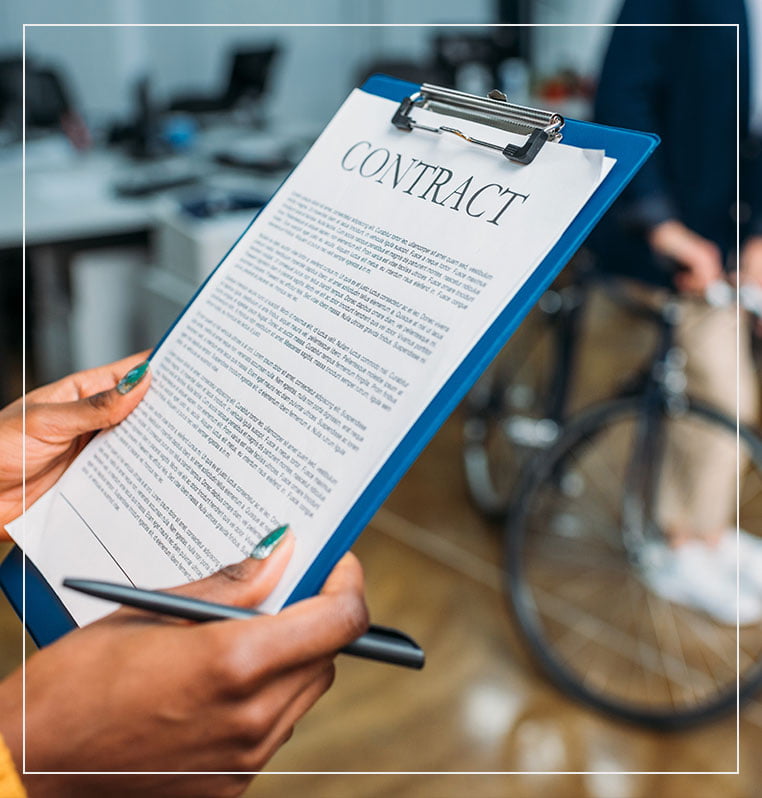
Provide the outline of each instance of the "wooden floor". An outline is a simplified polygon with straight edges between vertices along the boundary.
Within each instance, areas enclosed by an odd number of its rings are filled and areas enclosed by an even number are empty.
[[[335,686],[298,726],[293,737],[255,781],[247,795],[262,798],[305,796],[312,798],[477,798],[543,796],[606,798],[702,798],[759,796],[762,782],[762,703],[754,702],[740,716],[741,775],[620,775],[558,774],[562,771],[736,771],[736,720],[734,716],[689,732],[662,735],[610,720],[573,702],[552,688],[527,659],[510,620],[500,588],[499,530],[483,520],[468,504],[461,472],[459,419],[454,416],[438,434],[364,532],[355,549],[365,567],[369,605],[375,622],[400,626],[427,649],[427,667],[419,673],[340,656]],[[20,626],[4,603],[0,607],[0,672],[5,673],[20,662]],[[551,771],[547,774],[482,775],[485,771]],[[462,771],[473,775],[447,775]]]
[[[604,718],[557,693],[530,664],[513,629],[499,588],[498,531],[480,519],[467,504],[458,461],[459,428],[453,421],[441,431],[361,537],[356,550],[365,566],[372,617],[379,622],[399,624],[427,648],[427,668],[417,673],[341,658],[335,687],[301,723],[290,743],[272,760],[269,770],[286,771],[655,771],[736,770],[736,717],[683,734],[655,734]],[[449,775],[261,775],[248,794],[255,796],[309,795],[335,798],[481,796],[589,796],[593,798],[747,796],[758,796],[762,767],[756,752],[762,742],[762,705],[754,704],[741,715],[741,776]]]

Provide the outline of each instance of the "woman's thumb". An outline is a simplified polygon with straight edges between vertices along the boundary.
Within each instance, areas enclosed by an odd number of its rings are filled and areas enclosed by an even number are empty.
[[[59,439],[63,442],[83,434],[114,426],[126,418],[143,398],[150,382],[150,366],[147,360],[130,369],[115,387],[75,401],[56,403],[46,403],[33,405],[27,408],[27,423],[28,433],[35,434],[35,422],[39,420],[41,436],[48,440]]]

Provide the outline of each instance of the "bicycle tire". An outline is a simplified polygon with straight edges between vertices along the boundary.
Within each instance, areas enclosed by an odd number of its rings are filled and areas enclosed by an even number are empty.
[[[728,662],[724,663],[722,671],[724,681],[718,680],[711,690],[706,685],[706,674],[699,674],[693,664],[687,669],[686,657],[703,656],[707,667],[718,667],[714,654],[722,642],[722,654],[727,661],[727,636],[724,630],[721,637],[713,638],[708,633],[715,626],[702,615],[697,623],[694,611],[672,605],[668,607],[673,619],[686,619],[684,630],[702,629],[701,634],[693,632],[699,643],[693,640],[688,641],[694,648],[684,646],[678,631],[678,639],[683,657],[684,679],[688,677],[701,687],[699,700],[680,702],[671,694],[670,679],[680,672],[672,651],[666,652],[659,643],[663,643],[656,620],[666,616],[667,609],[662,609],[662,616],[654,616],[653,609],[655,601],[665,601],[648,594],[648,589],[642,585],[645,602],[653,627],[653,639],[656,643],[656,650],[651,642],[645,640],[648,628],[641,628],[639,618],[634,627],[623,622],[621,626],[611,624],[612,617],[622,619],[622,615],[616,616],[613,609],[617,595],[632,590],[631,586],[640,584],[633,564],[625,558],[623,563],[615,557],[604,562],[606,569],[620,569],[604,575],[594,570],[587,576],[584,588],[574,587],[579,605],[560,603],[569,599],[560,591],[562,584],[572,585],[572,581],[563,584],[558,559],[548,567],[552,574],[550,582],[547,566],[530,559],[543,549],[542,535],[555,535],[559,541],[558,531],[538,532],[533,525],[542,523],[542,501],[552,501],[555,494],[557,503],[544,521],[556,527],[560,518],[568,525],[570,518],[562,518],[569,486],[564,487],[564,479],[575,475],[572,469],[566,470],[569,463],[575,463],[578,471],[586,461],[579,459],[584,456],[590,460],[596,440],[606,440],[615,429],[623,429],[623,424],[634,425],[642,411],[642,398],[632,397],[607,401],[587,410],[568,423],[555,445],[537,456],[525,473],[505,529],[504,553],[505,557],[505,591],[519,628],[535,661],[555,685],[568,695],[610,715],[652,728],[667,730],[681,729],[707,721],[735,708],[737,699],[735,671],[732,680],[727,670]],[[741,702],[753,694],[762,684],[762,625],[751,630],[752,637],[747,636],[746,627],[741,628],[741,643],[738,651],[743,653],[743,666],[739,675],[738,697]],[[682,418],[719,432],[736,434],[736,421],[704,404],[689,400]],[[740,439],[749,457],[749,466],[745,472],[744,483],[753,477],[759,484],[751,487],[762,487],[762,441],[750,428],[740,425]],[[648,699],[632,698],[623,684],[611,682],[615,678],[624,681],[623,669],[618,663],[635,654],[642,660],[634,666],[643,668]],[[658,660],[660,656],[668,695],[663,700],[651,701],[653,694],[653,675],[647,672],[657,669]],[[603,620],[585,617],[584,601],[591,603],[597,589],[604,589],[602,597],[606,605],[600,609]],[[587,648],[598,661],[591,680],[592,659],[584,672],[579,663],[570,660],[571,642],[577,646],[577,658]],[[594,542],[588,551],[595,551],[595,546],[602,547],[611,545],[614,552],[617,546],[615,529],[609,543],[600,533],[601,523],[597,532],[589,537],[599,536],[600,540]],[[559,636],[558,629],[564,622],[552,617],[553,612],[557,614],[562,607],[568,619],[573,619],[566,636]],[[582,496],[568,497],[568,506],[582,506]],[[701,640],[709,640],[715,649],[700,650]],[[606,659],[610,660],[610,672],[602,675],[601,657],[606,668]],[[613,647],[616,651],[609,650],[602,655],[591,648],[597,643],[600,650]],[[592,640],[598,633],[602,637],[609,636],[610,640],[603,642]],[[553,552],[553,556],[563,555],[563,546],[563,542]],[[557,594],[548,601],[548,587]],[[637,639],[635,649],[631,637],[633,630]],[[623,463],[627,460],[627,453],[618,456]],[[637,612],[639,606],[632,601],[633,614]],[[575,635],[588,640],[575,640],[568,635]],[[590,568],[584,562],[573,567]],[[693,698],[697,696],[696,687],[692,685]],[[582,623],[586,624],[584,631],[574,631],[581,628]],[[586,590],[589,598],[581,599]],[[632,691],[635,695],[642,696],[642,692]],[[590,501],[585,507],[585,513],[589,510]],[[735,626],[731,631],[735,641]],[[579,606],[583,607],[582,615],[579,614]],[[584,476],[577,473],[577,477],[584,480]],[[759,503],[755,505],[760,516]],[[716,676],[712,671],[709,680]],[[570,594],[570,587],[563,589]],[[579,539],[573,542],[579,547]],[[739,520],[743,527],[744,517]],[[549,547],[544,556],[551,552]],[[688,690],[683,684],[681,690]],[[761,501],[756,496],[754,502]],[[647,617],[643,608],[643,616]]]

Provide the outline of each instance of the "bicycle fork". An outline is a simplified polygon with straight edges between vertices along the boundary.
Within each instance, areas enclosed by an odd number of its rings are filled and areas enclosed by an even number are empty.
[[[649,386],[649,390],[643,398],[643,410],[637,419],[633,434],[634,440],[631,455],[626,467],[621,512],[623,541],[629,560],[637,564],[645,543],[660,536],[658,522],[656,518],[660,478],[664,458],[666,418],[664,402],[657,386]]]
[[[660,488],[670,416],[677,416],[688,407],[685,395],[685,355],[674,343],[674,333],[679,307],[674,303],[664,308],[662,338],[657,356],[654,360],[641,394],[642,409],[636,420],[632,453],[626,468],[621,512],[623,541],[630,561],[638,564],[645,542],[665,539],[658,517]]]

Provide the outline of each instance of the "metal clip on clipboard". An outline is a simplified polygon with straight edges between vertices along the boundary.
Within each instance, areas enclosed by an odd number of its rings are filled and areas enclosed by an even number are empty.
[[[496,90],[491,91],[486,98],[424,83],[419,92],[404,99],[391,120],[399,130],[411,131],[415,128],[435,133],[449,132],[471,143],[499,151],[509,160],[522,164],[530,164],[546,141],[561,141],[564,118],[559,114],[509,103],[505,94]],[[527,141],[521,146],[513,144],[501,145],[474,138],[455,128],[447,126],[431,127],[417,122],[409,116],[415,107],[488,125],[496,128],[527,135]]]

